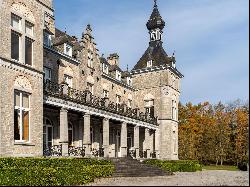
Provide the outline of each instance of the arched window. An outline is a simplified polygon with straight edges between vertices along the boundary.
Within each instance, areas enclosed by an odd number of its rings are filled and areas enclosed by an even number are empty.
[[[53,127],[52,123],[48,118],[44,118],[43,123],[43,144],[44,148],[48,148],[53,146]]]
[[[68,138],[69,146],[73,146],[73,127],[72,123],[69,123],[68,126]]]

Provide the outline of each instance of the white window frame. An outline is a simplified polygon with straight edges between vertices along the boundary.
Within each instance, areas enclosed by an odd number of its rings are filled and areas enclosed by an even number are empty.
[[[70,44],[66,43],[64,43],[64,53],[69,56],[72,57],[72,54],[73,48]],[[67,51],[67,47],[69,50],[70,51]]]
[[[43,131],[43,135],[47,136],[46,137],[46,142],[45,140],[46,146],[47,149],[48,147],[48,128],[50,127],[52,130],[52,139],[51,143],[52,147],[54,144],[53,140],[54,132],[54,128],[52,124],[51,120],[47,119],[49,118],[44,118],[43,128],[44,126],[46,128],[46,132],[44,133]],[[46,121],[48,120],[50,124],[47,124]]]
[[[103,63],[103,72],[106,74],[108,74],[109,70],[108,65]]]
[[[153,65],[153,60],[149,60],[147,63],[147,67],[152,67]]]
[[[20,124],[19,128],[20,134],[20,140],[16,140],[14,139],[15,142],[28,143],[30,142],[30,123],[31,119],[30,104],[30,98],[31,94],[30,93],[22,92],[24,91],[14,90],[14,97],[15,97],[15,93],[19,93],[20,98],[20,102],[19,105],[21,106],[16,106],[14,101],[14,103],[15,107],[14,105],[14,110],[17,110],[19,112],[20,116]],[[28,130],[29,128],[28,140],[24,140],[22,139],[23,131],[23,112],[29,112],[29,123]],[[24,108],[23,105],[23,94],[27,94],[29,98],[28,97],[29,104],[29,108]],[[15,98],[13,99],[15,100]]]
[[[116,71],[116,79],[120,81],[121,81],[121,72],[117,70]]]
[[[132,86],[132,81],[131,77],[127,77],[127,84],[130,86]]]
[[[34,62],[34,44],[35,40],[34,33],[34,28],[35,24],[28,20],[23,16],[18,15],[15,13],[11,12],[11,22],[10,24],[11,32],[14,32],[19,35],[19,60],[13,59],[12,60],[16,61],[16,62],[24,64],[32,67]],[[31,65],[27,64],[25,60],[25,48],[26,50],[25,44],[26,38],[31,41],[32,45],[32,49]],[[19,18],[19,28],[17,28],[13,27],[12,22],[12,18],[14,17]],[[26,33],[26,24],[28,24],[32,25],[32,34]]]

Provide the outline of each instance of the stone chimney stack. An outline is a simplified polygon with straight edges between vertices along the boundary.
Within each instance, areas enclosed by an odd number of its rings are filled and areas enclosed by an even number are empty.
[[[114,54],[110,54],[109,58],[108,56],[107,59],[109,64],[112,65],[117,65],[119,68],[119,55],[116,53],[112,53]]]

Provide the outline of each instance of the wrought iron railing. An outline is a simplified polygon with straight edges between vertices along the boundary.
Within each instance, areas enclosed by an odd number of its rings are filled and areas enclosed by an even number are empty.
[[[80,157],[84,157],[85,155],[85,149],[83,147],[79,147],[69,146],[68,148],[68,152],[69,156]]]
[[[65,84],[60,84],[54,83],[48,80],[47,79],[44,83],[44,94],[46,95],[55,97],[81,104],[89,106],[107,111],[124,116],[138,120],[156,125],[158,125],[157,122],[157,117],[151,117],[150,114],[139,112],[138,108],[133,109],[129,107],[125,104],[117,104],[108,100],[107,98],[102,98],[94,96],[90,91],[86,90],[87,91],[82,91],[74,89],[69,87]]]
[[[55,146],[44,147],[43,150],[43,155],[47,157],[53,157],[53,156],[57,157],[62,156],[62,145],[53,145]]]

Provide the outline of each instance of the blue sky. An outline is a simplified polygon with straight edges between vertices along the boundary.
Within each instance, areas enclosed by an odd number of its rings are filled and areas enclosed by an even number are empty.
[[[249,96],[249,0],[158,0],[158,4],[161,15],[166,22],[166,26],[164,30],[164,47],[169,55],[176,51],[177,68],[186,77],[182,80],[181,91],[181,102],[186,103],[190,101],[196,103],[207,101],[214,103],[221,101],[225,103],[230,102],[237,99],[248,100]],[[77,36],[79,39],[85,30],[87,23],[91,24],[97,47],[100,51],[100,56],[103,52],[106,58],[110,53],[118,52],[122,69],[126,69],[127,63],[130,70],[136,64],[148,46],[149,39],[149,35],[145,25],[150,16],[153,6],[153,0],[54,0],[56,27],[64,31],[66,29],[68,34]]]

